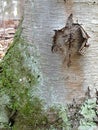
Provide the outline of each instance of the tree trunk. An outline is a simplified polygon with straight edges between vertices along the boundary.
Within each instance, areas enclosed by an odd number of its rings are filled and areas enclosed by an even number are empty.
[[[40,69],[42,76],[42,80],[40,85],[39,86],[40,94],[42,98],[44,98],[47,103],[47,105],[60,104],[65,104],[69,102],[74,98],[78,99],[84,95],[84,93],[89,85],[92,90],[92,94],[93,96],[94,88],[97,88],[98,80],[97,74],[98,72],[98,66],[97,68],[98,59],[97,57],[98,53],[96,43],[97,45],[97,12],[98,2],[96,1],[92,2],[91,0],[85,1],[85,0],[80,2],[77,0],[72,1],[72,0],[64,2],[63,0],[37,0],[32,2],[31,0],[25,0],[24,24],[24,28],[25,37],[27,37],[28,41],[33,41],[33,43],[37,48],[37,50],[40,55],[39,60],[40,58],[39,64],[40,62]],[[70,13],[73,13],[74,19],[74,21],[80,23],[84,28],[90,36],[89,42],[91,45],[84,56],[80,56],[74,57],[72,61],[72,65],[68,68],[66,68],[64,62],[63,64],[64,56],[54,53],[51,52],[51,49],[54,32],[53,30],[58,29],[60,29],[65,26],[66,20]]]
[[[64,105],[67,103],[72,102],[73,97],[77,100],[84,96],[84,94],[88,87],[89,86],[91,90],[91,95],[94,96],[94,92],[97,87],[98,83],[98,76],[97,78],[98,69],[97,65],[98,61],[97,54],[98,56],[97,41],[97,25],[98,21],[97,16],[97,10],[98,4],[97,0],[93,2],[90,0],[82,0],[80,3],[80,0],[69,1],[57,0],[24,0],[24,8],[22,28],[24,30],[21,30],[21,26],[15,36],[14,42],[5,57],[0,67],[0,76],[1,80],[0,83],[1,87],[1,91],[0,95],[1,99],[0,105],[2,106],[0,110],[0,121],[1,123],[0,128],[3,128],[2,123],[8,124],[10,118],[6,113],[5,108],[8,104],[9,107],[9,101],[12,108],[12,110],[18,109],[18,117],[14,117],[17,119],[15,123],[16,129],[18,125],[20,129],[23,124],[23,130],[27,129],[28,125],[27,125],[30,115],[30,120],[31,124],[35,119],[35,125],[39,121],[41,121],[39,118],[43,112],[40,113],[37,111],[42,105],[40,100],[36,100],[30,105],[31,101],[31,97],[35,98],[35,94],[41,97],[46,102],[46,106],[50,106],[55,104],[57,105],[59,104]],[[72,57],[72,62],[70,67],[67,67],[64,61],[65,55],[57,53],[52,53],[51,50],[53,40],[54,32],[53,30],[62,28],[65,26],[68,16],[73,13],[75,23],[78,21],[80,23],[90,36],[89,42],[91,45],[84,56],[77,55]],[[40,114],[35,116],[31,115],[38,113]],[[20,121],[24,120],[22,125]],[[29,113],[32,109],[33,113]],[[35,109],[37,104],[38,109]],[[20,36],[22,32],[22,38]],[[32,106],[34,103],[35,107]],[[36,117],[38,116],[38,121]],[[34,111],[33,112],[33,107],[34,107]]]

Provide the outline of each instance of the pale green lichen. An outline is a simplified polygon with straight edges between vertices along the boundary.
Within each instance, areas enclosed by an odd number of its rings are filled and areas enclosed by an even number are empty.
[[[62,106],[59,111],[59,117],[61,118],[63,122],[62,123],[62,130],[71,130],[71,127],[70,122],[68,118],[68,108],[63,106]]]
[[[96,116],[96,114],[94,108],[98,107],[97,106],[96,102],[96,98],[91,98],[93,99],[89,99],[85,101],[81,108],[80,112],[83,117],[84,118],[80,120],[80,123],[79,130],[89,130],[89,129],[93,130],[96,125],[94,122],[94,120],[93,120]]]

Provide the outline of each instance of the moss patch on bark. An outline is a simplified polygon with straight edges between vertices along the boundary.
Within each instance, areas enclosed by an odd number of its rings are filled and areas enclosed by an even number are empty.
[[[39,80],[38,82],[39,75],[35,73],[33,73],[33,69],[31,65],[32,64],[34,64],[34,62],[30,56],[29,52],[28,47],[29,44],[27,44],[25,39],[21,37],[22,29],[22,22],[21,22],[17,31],[15,35],[13,43],[9,49],[0,65],[0,96],[7,95],[9,98],[9,102],[6,104],[4,104],[4,109],[6,110],[8,119],[8,122],[4,123],[5,127],[9,127],[12,125],[13,128],[18,130],[23,128],[23,129],[28,127],[28,128],[32,126],[34,128],[38,125],[42,125],[47,121],[46,116],[43,109],[44,109],[42,100],[35,96],[33,97],[29,94],[31,89],[37,89],[34,87],[38,84]],[[15,116],[14,114],[17,109],[17,115]],[[10,124],[12,123],[11,120],[15,121],[14,122],[14,124]],[[29,64],[29,59],[30,61],[31,64]]]

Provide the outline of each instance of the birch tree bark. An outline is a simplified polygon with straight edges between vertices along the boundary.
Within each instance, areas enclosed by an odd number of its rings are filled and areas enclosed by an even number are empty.
[[[79,98],[84,96],[84,93],[89,85],[93,96],[94,88],[97,88],[98,81],[98,77],[97,75],[98,71],[98,67],[97,65],[98,61],[97,54],[98,56],[97,41],[97,22],[98,24],[97,11],[98,4],[97,0],[95,1],[88,0],[86,1],[72,0],[64,2],[63,0],[39,0],[33,1],[29,0],[29,1],[25,0],[24,26],[25,30],[24,28],[25,37],[27,37],[28,41],[33,41],[33,43],[37,48],[37,50],[40,55],[39,60],[40,58],[39,64],[40,62],[40,71],[42,75],[41,79],[41,84],[39,85],[40,95],[46,101],[49,106],[55,104],[63,104],[63,105],[69,102],[74,98],[78,99]],[[64,64],[63,63],[63,58],[65,57],[59,54],[53,54],[51,51],[52,42],[52,38],[54,34],[53,30],[58,29],[59,29],[65,26],[66,20],[70,13],[73,13],[74,19],[74,21],[80,23],[91,37],[89,40],[89,42],[91,45],[84,56],[76,57],[73,58],[72,64],[70,68],[66,68]]]

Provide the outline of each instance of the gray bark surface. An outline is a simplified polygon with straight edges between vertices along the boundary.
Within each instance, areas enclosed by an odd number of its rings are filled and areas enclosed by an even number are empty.
[[[24,21],[23,25],[24,29],[24,34],[23,34],[31,44],[33,44],[37,47],[36,52],[37,50],[40,55],[39,60],[40,68],[39,68],[42,74],[42,78],[41,83],[38,88],[40,92],[40,96],[46,101],[48,105],[59,104],[63,104],[63,105],[69,102],[74,98],[78,99],[83,96],[84,96],[84,93],[88,87],[89,86],[92,91],[92,96],[95,89],[93,88],[97,88],[98,84],[98,56],[98,49],[97,42],[98,38],[97,36],[98,30],[97,32],[98,26],[98,4],[97,0],[94,3],[90,0],[86,1],[86,2],[82,0],[81,1],[77,0],[72,1],[72,0],[66,2],[66,3],[62,0],[31,0],[25,0],[25,4]],[[74,21],[78,21],[85,29],[90,36],[89,42],[91,45],[87,51],[86,52],[85,56],[78,56],[73,58],[71,67],[67,68],[63,62],[64,56],[59,54],[53,53],[51,51],[52,42],[52,38],[54,34],[53,30],[58,29],[60,29],[65,26],[66,20],[70,13],[73,13]],[[34,53],[34,49],[33,51],[31,47],[31,53]]]

